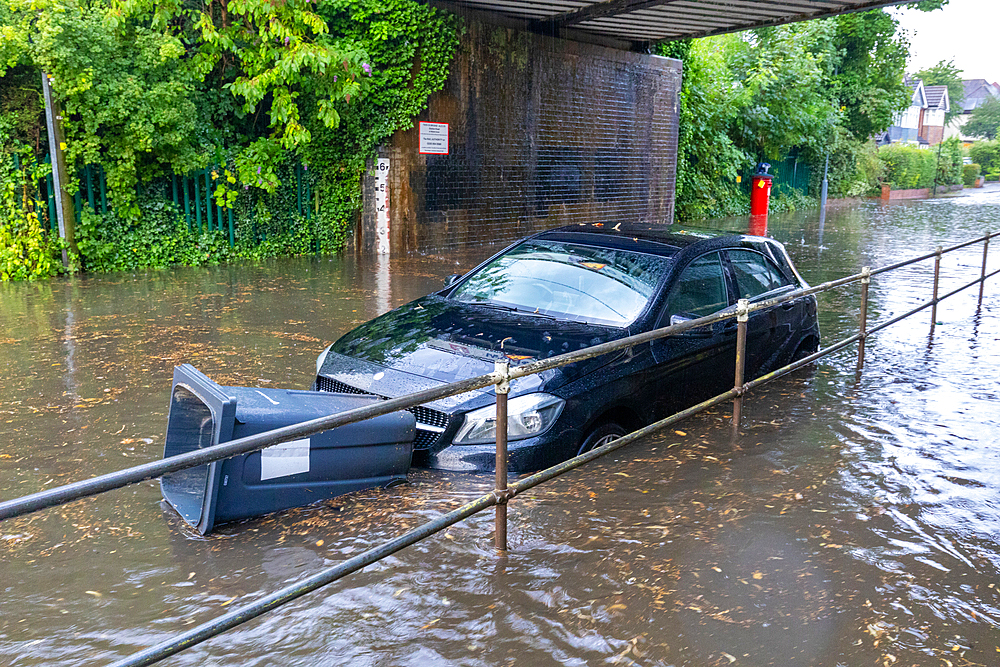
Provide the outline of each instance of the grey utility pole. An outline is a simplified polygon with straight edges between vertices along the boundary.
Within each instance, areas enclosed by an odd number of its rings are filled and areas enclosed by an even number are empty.
[[[64,189],[68,181],[64,153],[64,138],[62,128],[62,119],[59,106],[52,94],[49,76],[44,71],[42,74],[48,136],[52,169],[54,196],[60,238],[64,239],[72,251],[76,254],[75,231],[75,216],[72,198]],[[62,260],[65,267],[69,266],[69,255],[65,247],[62,252]]]

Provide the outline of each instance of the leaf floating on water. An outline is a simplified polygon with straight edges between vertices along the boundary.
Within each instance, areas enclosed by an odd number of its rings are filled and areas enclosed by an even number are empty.
[[[233,597],[222,603],[219,605],[222,607],[228,606],[230,604],[238,598],[238,596],[233,596]]]
[[[732,655],[722,651],[721,655],[727,659],[728,661],[729,659],[730,664],[734,663],[737,659]]]
[[[675,434],[682,436],[686,436],[687,434],[686,432],[678,430],[674,430]]]
[[[91,590],[87,590],[86,592],[85,590],[85,594],[91,595],[98,598],[102,597],[102,594],[99,592]]]
[[[752,575],[753,579],[758,580],[762,579],[764,575],[763,573],[759,571],[755,571]]]

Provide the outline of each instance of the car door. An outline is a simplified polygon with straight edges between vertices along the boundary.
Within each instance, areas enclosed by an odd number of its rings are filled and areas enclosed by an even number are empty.
[[[751,312],[748,321],[745,377],[749,379],[773,369],[773,362],[789,344],[796,305],[794,301]],[[795,285],[787,279],[774,263],[762,253],[748,249],[729,249],[726,254],[738,298],[746,299],[752,304],[774,298],[794,289]]]
[[[726,326],[724,321],[654,341],[652,348],[656,365],[654,373],[658,391],[656,395],[660,414],[676,411],[724,391],[732,386],[734,374],[735,328]],[[722,253],[715,251],[697,257],[681,269],[669,290],[666,302],[657,324],[658,328],[709,315],[731,307],[733,300]]]

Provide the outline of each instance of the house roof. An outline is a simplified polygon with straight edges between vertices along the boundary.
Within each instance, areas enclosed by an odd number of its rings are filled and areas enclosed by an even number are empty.
[[[928,108],[928,103],[925,88],[921,79],[915,78],[905,73],[903,80],[904,85],[912,92],[911,99],[911,106],[915,106],[919,108]]]
[[[927,103],[927,108],[945,111],[946,112],[950,110],[950,102],[947,85],[938,85],[936,86],[925,86],[925,92]]]
[[[485,21],[571,40],[598,43],[619,48],[638,48],[653,42],[699,37],[783,24],[883,7],[905,4],[906,0],[523,0],[429,0],[429,4],[461,14],[470,15]]]
[[[967,113],[981,105],[989,98],[993,98],[1000,99],[1000,87],[995,83],[991,83],[984,79],[973,79],[969,80],[963,80],[965,94],[963,102],[963,110]]]

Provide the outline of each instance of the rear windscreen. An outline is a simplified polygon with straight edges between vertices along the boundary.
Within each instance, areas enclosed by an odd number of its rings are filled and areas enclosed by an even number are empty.
[[[165,458],[211,446],[215,429],[214,419],[211,411],[201,399],[185,387],[178,385],[174,390],[170,407],[164,454]],[[206,490],[210,465],[206,464],[164,475],[161,480],[163,495],[190,524],[197,525],[200,519]]]

